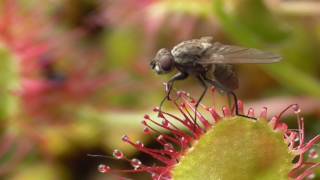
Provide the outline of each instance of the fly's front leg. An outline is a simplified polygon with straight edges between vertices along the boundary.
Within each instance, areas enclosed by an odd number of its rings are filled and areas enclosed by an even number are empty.
[[[161,109],[165,100],[170,100],[170,94],[173,88],[174,82],[178,80],[182,80],[187,78],[188,76],[188,74],[186,73],[180,72],[178,73],[171,78],[166,84],[166,95],[161,102],[159,108],[159,112],[161,112]]]
[[[166,90],[167,94],[166,97],[169,101],[170,99],[170,95],[173,88],[173,86],[175,82],[175,81],[179,80],[183,80],[187,78],[189,76],[187,75],[189,74],[180,72],[178,73],[171,78],[166,84]]]

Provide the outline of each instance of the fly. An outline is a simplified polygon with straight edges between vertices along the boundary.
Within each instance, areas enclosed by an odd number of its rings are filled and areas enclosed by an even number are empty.
[[[150,64],[153,70],[155,70],[157,74],[167,74],[175,69],[179,72],[171,78],[166,84],[166,97],[161,101],[160,108],[161,113],[161,108],[165,100],[170,100],[170,95],[175,81],[187,79],[186,78],[191,75],[196,77],[204,88],[202,93],[195,105],[195,114],[197,108],[207,91],[209,85],[226,92],[231,95],[232,95],[235,103],[235,113],[239,116],[247,116],[239,114],[237,95],[233,91],[239,88],[239,80],[232,68],[232,64],[249,63],[273,63],[281,61],[281,57],[275,54],[256,49],[223,44],[218,42],[212,42],[213,38],[211,37],[202,37],[199,39],[195,39],[184,41],[176,45],[171,51],[165,48],[160,49]],[[196,120],[196,114],[195,116],[195,122]]]

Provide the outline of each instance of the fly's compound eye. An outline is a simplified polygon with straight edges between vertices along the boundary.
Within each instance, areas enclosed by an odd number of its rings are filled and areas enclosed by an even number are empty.
[[[161,58],[160,66],[162,70],[166,71],[170,71],[172,68],[172,64],[173,66],[172,62],[172,58],[168,56],[164,56],[166,57]]]
[[[151,68],[154,69],[156,64],[154,60],[153,59],[150,63]]]

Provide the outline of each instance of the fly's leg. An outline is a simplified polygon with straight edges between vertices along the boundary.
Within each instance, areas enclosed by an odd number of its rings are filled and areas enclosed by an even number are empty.
[[[195,114],[194,115],[194,128],[196,128],[198,126],[197,121],[197,109],[199,105],[206,93],[208,88],[208,86],[207,86],[205,81],[202,75],[200,75],[196,78],[200,81],[201,84],[204,88],[204,90],[196,103],[194,109]]]
[[[162,100],[159,106],[159,112],[160,114],[163,105],[166,100],[171,100],[170,97],[171,92],[173,88],[174,82],[178,80],[183,80],[187,78],[189,74],[180,72],[178,73],[171,78],[166,84],[166,89],[165,87],[166,93],[166,95]]]
[[[236,94],[232,91],[227,92],[230,94],[231,94],[234,100],[235,104],[235,112],[237,116],[239,116],[252,119],[257,120],[256,118],[247,116],[239,113],[238,100]]]
[[[203,78],[212,85],[226,92],[233,97],[235,105],[235,114],[238,116],[244,117],[248,118],[257,120],[255,119],[257,118],[250,117],[239,113],[238,100],[237,96],[236,95],[233,91],[229,90],[223,86],[223,85],[216,81],[209,79],[205,77]]]

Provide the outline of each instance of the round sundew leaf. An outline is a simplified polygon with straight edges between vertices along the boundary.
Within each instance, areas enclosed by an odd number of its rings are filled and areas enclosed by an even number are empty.
[[[292,162],[294,155],[289,150],[284,140],[283,136],[280,132],[276,132],[268,125],[266,121],[262,120],[255,121],[251,119],[240,117],[234,117],[221,121],[204,135],[200,139],[189,152],[187,152],[180,162],[172,171],[173,180],[192,180],[196,179],[217,180],[275,180],[287,180],[289,172],[294,168]]]

